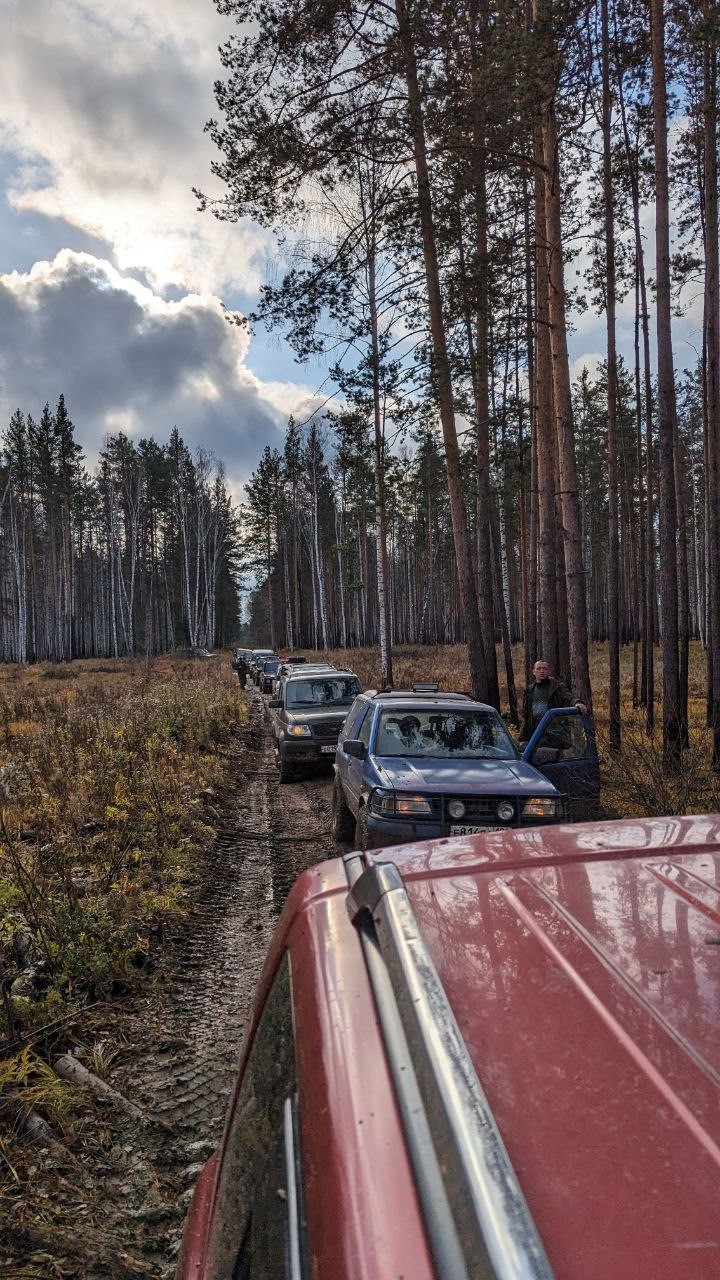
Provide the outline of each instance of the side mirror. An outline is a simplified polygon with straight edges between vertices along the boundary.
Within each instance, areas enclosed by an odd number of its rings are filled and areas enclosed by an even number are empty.
[[[270,699],[267,706],[271,709],[281,709],[283,704],[282,703],[282,699]]]
[[[366,748],[364,743],[358,739],[346,739],[343,744],[343,749],[346,754],[357,759],[363,759],[366,753]]]
[[[539,746],[533,753],[531,763],[539,766],[551,764],[557,762],[560,756],[560,750],[556,748]]]

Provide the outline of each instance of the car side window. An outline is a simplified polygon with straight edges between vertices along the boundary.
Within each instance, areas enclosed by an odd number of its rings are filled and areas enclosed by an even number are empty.
[[[217,1280],[278,1280],[289,1275],[292,1177],[288,1177],[287,1154],[294,1144],[288,1141],[288,1124],[295,1129],[295,1149],[298,1156],[296,1063],[293,1032],[289,957],[285,954],[261,1015],[232,1114],[221,1170],[211,1232],[209,1273]],[[300,1234],[304,1239],[303,1213],[296,1197],[294,1208],[299,1210]],[[295,1177],[300,1187],[299,1158],[295,1162]]]
[[[373,720],[373,707],[369,706],[362,722],[357,731],[357,736],[364,744],[366,748],[369,746]]]
[[[353,703],[343,724],[342,732],[344,737],[352,738],[356,737],[356,731],[362,717],[362,713],[367,705],[361,698],[357,698]]]
[[[582,759],[588,755],[588,742],[586,730],[580,715],[572,713],[567,715],[559,714],[552,716],[536,745],[535,751],[542,749],[545,755],[550,751],[555,752],[554,759],[558,761],[566,761]],[[551,762],[546,758],[545,763]]]

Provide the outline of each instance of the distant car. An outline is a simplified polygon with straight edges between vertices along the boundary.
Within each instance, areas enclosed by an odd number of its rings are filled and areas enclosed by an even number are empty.
[[[720,814],[494,832],[321,862],[300,876],[286,903],[261,978],[222,1142],[199,1176],[183,1237],[176,1280],[312,1280],[478,1280],[708,1280],[717,1275],[720,1120],[720,948],[717,943],[720,872]]]
[[[273,681],[273,697],[279,697],[283,681],[293,674],[303,675],[310,672],[319,673],[337,670],[332,663],[311,663],[292,664],[287,659],[282,661]]]
[[[213,658],[217,656],[209,651],[205,648],[198,646],[190,646],[183,651],[183,657],[194,660],[204,660]]]
[[[287,782],[295,779],[297,765],[324,762],[329,764],[334,756],[339,732],[349,708],[362,688],[357,676],[350,672],[342,672],[332,669],[322,673],[309,669],[301,674],[294,674],[283,681],[280,696],[267,704],[273,713],[272,724],[280,781]]]
[[[280,666],[280,660],[276,657],[262,660],[258,663],[258,683],[261,693],[267,694],[271,693],[274,678]]]
[[[592,722],[576,708],[549,710],[521,755],[497,711],[464,695],[416,690],[360,694],[343,724],[334,763],[333,834],[338,842],[354,841],[359,848],[370,848],[444,836],[476,834],[492,830],[596,818],[599,800],[599,765]]]
[[[255,677],[255,673],[260,660],[268,658],[275,657],[274,651],[270,649],[258,649],[251,651],[247,659],[248,671],[248,675],[252,682],[256,684]]]

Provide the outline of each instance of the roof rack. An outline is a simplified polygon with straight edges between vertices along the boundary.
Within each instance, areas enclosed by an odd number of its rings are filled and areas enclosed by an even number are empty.
[[[479,1276],[502,1280],[552,1280],[552,1271],[497,1125],[416,919],[400,872],[393,862],[367,864],[357,851],[344,858],[349,883],[348,912],[360,935],[430,1245],[438,1275],[445,1280],[467,1280]]]
[[[411,689],[392,689],[386,688],[378,690],[368,689],[364,691],[364,696],[375,699],[380,697],[418,699],[423,697],[453,700],[459,699],[468,700],[474,700],[473,695],[466,692],[456,691],[441,691],[435,685],[413,685]]]

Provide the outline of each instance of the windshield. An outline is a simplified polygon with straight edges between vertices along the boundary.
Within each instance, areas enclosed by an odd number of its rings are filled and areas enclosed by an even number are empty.
[[[518,758],[518,752],[500,718],[491,712],[463,710],[420,710],[408,712],[401,709],[384,712],[380,718],[375,754],[379,756],[513,760]]]
[[[312,708],[345,707],[350,705],[361,689],[360,681],[354,676],[338,676],[333,678],[328,676],[309,679],[292,680],[287,684],[286,706],[294,708],[303,707]]]
[[[265,674],[274,674],[278,671],[280,664],[278,660],[270,660],[263,663],[263,670]]]

